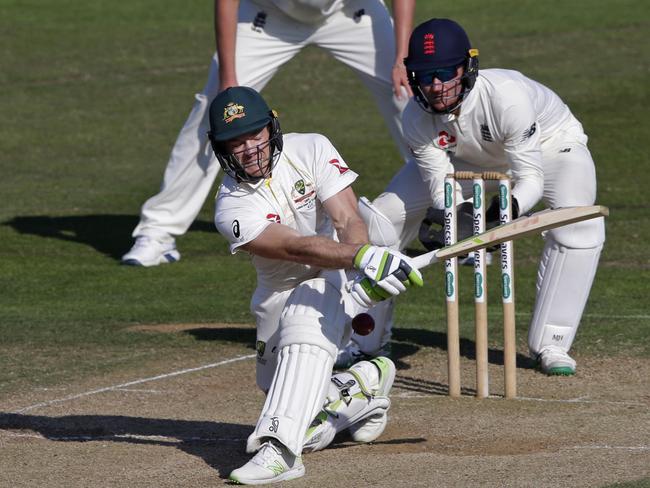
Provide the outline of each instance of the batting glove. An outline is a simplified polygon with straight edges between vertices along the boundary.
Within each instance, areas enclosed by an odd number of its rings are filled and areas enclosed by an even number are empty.
[[[408,257],[396,251],[367,244],[361,247],[354,258],[354,267],[360,270],[360,276],[355,280],[351,290],[352,297],[361,305],[369,307],[376,303],[404,292],[410,285],[423,286],[422,274],[416,269]]]

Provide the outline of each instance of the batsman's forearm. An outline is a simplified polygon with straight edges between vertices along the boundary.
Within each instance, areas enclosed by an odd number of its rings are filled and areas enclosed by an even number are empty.
[[[287,254],[286,259],[292,261],[315,266],[326,269],[348,269],[353,267],[354,256],[362,244],[354,244],[337,242],[328,238],[317,236],[310,237],[302,237],[295,239],[291,245],[284,248]]]

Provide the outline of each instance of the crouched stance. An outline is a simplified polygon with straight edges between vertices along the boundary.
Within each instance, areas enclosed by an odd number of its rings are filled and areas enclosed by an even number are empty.
[[[215,220],[218,230],[229,240],[232,253],[243,250],[251,254],[259,282],[250,303],[257,324],[257,384],[268,395],[255,429],[248,440],[247,451],[255,454],[249,462],[232,472],[230,478],[238,483],[259,484],[296,478],[305,474],[301,456],[303,450],[317,450],[327,446],[338,431],[349,429],[354,439],[364,442],[374,440],[384,429],[395,368],[388,358],[379,358],[359,363],[345,372],[332,376],[333,363],[339,349],[349,339],[351,318],[376,303],[405,291],[411,285],[422,286],[422,278],[408,258],[396,251],[369,245],[367,229],[358,212],[356,196],[350,186],[357,177],[326,138],[316,134],[282,134],[275,114],[254,89],[235,86],[219,94],[210,106],[210,142],[226,175],[217,198]]]

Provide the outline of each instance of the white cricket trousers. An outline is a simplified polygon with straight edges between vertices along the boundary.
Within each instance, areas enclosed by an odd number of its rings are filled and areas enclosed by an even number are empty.
[[[292,19],[279,10],[265,8],[266,18],[263,28],[254,28],[253,21],[262,9],[249,0],[241,0],[237,32],[236,69],[239,84],[261,91],[281,66],[293,58],[303,47],[312,44],[327,50],[337,59],[353,69],[372,94],[402,155],[406,158],[406,147],[402,139],[401,113],[407,101],[406,96],[400,100],[393,96],[391,75],[395,54],[395,46],[392,19],[382,0],[351,0],[339,11],[326,18],[320,24],[303,24]],[[212,151],[206,134],[209,129],[208,112],[210,102],[219,91],[218,61],[216,52],[212,59],[207,82],[202,92],[195,95],[195,103],[174,145],[165,172],[160,192],[146,201],[142,207],[140,221],[133,232],[133,237],[148,236],[164,241],[172,240],[172,236],[184,234],[198,214],[211,189],[220,167]],[[363,15],[355,17],[354,13],[362,9]]]

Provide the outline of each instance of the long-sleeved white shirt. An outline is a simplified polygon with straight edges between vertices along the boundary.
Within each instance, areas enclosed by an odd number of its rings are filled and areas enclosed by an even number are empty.
[[[550,89],[516,71],[500,69],[486,69],[480,71],[474,86],[462,103],[459,115],[427,113],[412,99],[403,113],[403,125],[405,138],[418,165],[422,178],[429,188],[436,208],[444,208],[443,188],[445,175],[454,171],[453,161],[462,161],[489,171],[511,169],[514,183],[513,196],[517,199],[521,213],[525,212],[534,206],[542,196],[544,184],[544,168],[542,154],[544,144],[560,131],[571,126],[580,125],[560,98]]]

